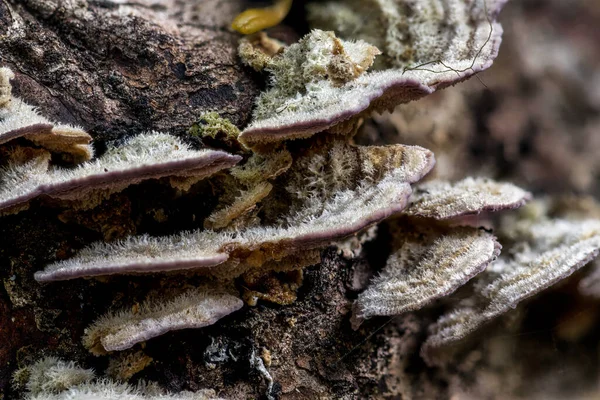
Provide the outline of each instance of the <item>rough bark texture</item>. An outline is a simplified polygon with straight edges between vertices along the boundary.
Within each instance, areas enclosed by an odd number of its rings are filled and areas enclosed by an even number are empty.
[[[179,133],[185,132],[196,120],[199,115],[207,111],[215,111],[239,125],[247,121],[257,87],[249,73],[236,59],[237,35],[226,30],[231,18],[242,9],[241,1],[211,0],[198,2],[145,0],[121,7],[117,1],[87,1],[31,0],[31,1],[0,1],[0,63],[16,71],[15,94],[44,110],[45,114],[62,122],[80,124],[98,140],[115,139],[149,130],[158,130]]]
[[[446,305],[462,295],[425,310],[392,319],[374,318],[352,332],[349,321],[351,303],[376,271],[384,265],[391,239],[382,226],[376,239],[357,260],[347,261],[330,248],[322,256],[322,264],[305,269],[303,283],[295,303],[285,306],[259,301],[257,308],[248,306],[207,328],[170,333],[139,347],[153,362],[130,377],[155,381],[171,391],[213,388],[225,399],[255,398],[302,399],[326,398],[367,399],[502,398],[571,398],[597,392],[599,320],[598,301],[581,296],[576,290],[577,274],[563,286],[540,297],[473,337],[460,361],[443,370],[427,369],[418,352],[428,327]],[[247,5],[241,0],[94,1],[70,0],[0,0],[0,66],[9,66],[16,74],[13,92],[60,122],[80,124],[92,134],[100,151],[104,142],[153,129],[184,135],[202,112],[215,111],[241,127],[247,122],[260,81],[236,59],[237,36],[226,28],[234,16]],[[71,257],[77,250],[96,240],[112,240],[138,233],[163,235],[199,227],[215,205],[210,182],[199,183],[190,193],[178,197],[168,186],[150,181],[116,194],[97,208],[82,213],[41,207],[35,204],[27,211],[0,219],[0,399],[18,398],[19,393],[10,387],[11,373],[25,364],[51,354],[103,372],[111,357],[92,357],[80,342],[85,328],[104,313],[140,302],[149,294],[186,280],[195,285],[201,278],[174,276],[130,277],[71,281],[42,285],[33,280],[33,273],[51,262]],[[597,164],[597,147],[580,145],[565,162],[551,157],[558,145],[546,150],[545,122],[541,117],[516,128],[518,160],[510,159],[486,122],[502,99],[520,107],[536,87],[537,77],[509,78],[520,73],[510,53],[501,53],[500,64],[483,78],[491,87],[514,84],[515,89],[484,91],[478,81],[471,86],[465,118],[473,119],[462,136],[449,133],[450,141],[467,149],[466,159],[477,168],[460,172],[461,176],[483,169],[479,160],[492,158],[490,169],[503,177],[519,176],[535,187],[548,192],[577,188],[567,179],[547,179],[549,171],[569,171],[578,158]],[[557,0],[542,6],[536,1],[524,1],[526,12],[513,5],[512,17],[522,18],[524,30],[541,10],[563,21],[564,26],[576,26],[572,16],[600,15],[599,8],[588,1],[587,8],[569,6],[569,13],[563,12],[564,2]],[[558,130],[550,143],[572,143],[572,131]],[[584,167],[592,172],[586,192],[599,193],[596,168]],[[267,377],[257,365],[259,358],[274,381],[270,391]],[[524,132],[534,132],[539,141],[532,144]],[[593,103],[588,114],[598,116],[598,103]],[[580,129],[582,139],[597,138]],[[576,18],[594,28],[596,21]],[[576,115],[560,120],[582,122]],[[376,139],[385,139],[379,125]],[[301,3],[296,1],[294,10],[301,12]],[[523,168],[525,160],[537,167]],[[522,332],[516,332],[512,325],[522,326]],[[541,99],[556,98],[542,93]]]

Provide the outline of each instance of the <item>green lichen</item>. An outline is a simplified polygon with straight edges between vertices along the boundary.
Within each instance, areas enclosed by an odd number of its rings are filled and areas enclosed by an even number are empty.
[[[245,146],[238,141],[240,130],[229,120],[220,116],[217,112],[207,112],[209,113],[202,114],[196,123],[195,122],[188,131],[190,135],[211,141],[217,141],[222,143],[229,148],[240,148],[245,149]]]

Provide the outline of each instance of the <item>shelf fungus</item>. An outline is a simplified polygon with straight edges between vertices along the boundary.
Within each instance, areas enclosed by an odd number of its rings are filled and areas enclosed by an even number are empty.
[[[242,157],[216,150],[193,150],[176,137],[154,132],[133,137],[120,146],[111,148],[102,156],[94,160],[80,164],[74,168],[69,169],[51,164],[49,153],[45,153],[27,160],[12,160],[4,168],[0,177],[0,211],[21,207],[36,197],[47,196],[56,199],[73,202],[79,208],[88,208],[96,205],[111,194],[148,179],[171,178],[171,185],[178,187],[189,188],[190,183],[177,178],[190,179],[195,182],[225,168],[233,167]]]
[[[87,161],[93,157],[93,149],[89,144],[92,138],[82,128],[70,125],[55,123],[39,114],[36,108],[13,96],[10,80],[15,76],[10,69],[3,67],[0,71],[0,145],[4,145],[16,139],[22,138],[35,145],[54,153],[58,153],[75,162]]]
[[[95,377],[93,369],[85,369],[80,367],[74,362],[67,362],[51,356],[43,358],[32,364],[19,369],[13,374],[13,382],[16,387],[24,388],[32,395],[37,395],[44,392],[49,393],[57,393],[78,385],[90,383]]]
[[[551,286],[570,275],[596,257],[600,251],[600,220],[591,219],[585,220],[552,219],[542,218],[531,220],[524,217],[522,220],[505,224],[498,232],[510,242],[505,255],[501,257],[476,278],[473,287],[474,295],[461,301],[458,306],[444,315],[429,329],[430,333],[420,352],[429,364],[437,363],[434,350],[459,341],[489,321],[513,309],[522,301]]]
[[[455,183],[436,180],[417,185],[411,198],[411,203],[404,214],[412,216],[445,220],[488,211],[493,212],[501,210],[522,207],[532,197],[529,193],[510,183],[500,183],[486,178],[467,178]]]
[[[420,98],[435,91],[452,85],[490,67],[497,54],[501,40],[502,29],[496,18],[504,1],[494,1],[489,10],[483,4],[453,0],[440,0],[428,2],[367,1],[356,0],[314,3],[309,5],[315,29],[295,44],[291,45],[268,60],[257,64],[252,55],[245,62],[251,65],[266,64],[265,70],[271,73],[271,87],[258,98],[252,121],[242,133],[241,140],[250,145],[311,136],[341,123],[351,124],[372,111],[380,112]],[[241,56],[254,54],[245,49]],[[340,39],[331,31],[339,32]],[[365,15],[365,6],[370,12]]]
[[[497,17],[507,0],[435,0],[424,3],[418,0],[331,0],[310,2],[307,6],[309,22],[313,28],[335,31],[343,40],[360,39],[372,44],[381,50],[382,54],[374,65],[376,70],[395,69],[405,73],[405,78],[415,78],[427,86],[447,86],[453,82],[457,82],[489,67],[497,55],[503,31]]]
[[[82,250],[73,258],[52,264],[34,275],[38,281],[51,281],[112,274],[145,273],[212,267],[206,272],[221,277],[238,276],[249,269],[283,270],[304,267],[318,262],[320,250],[336,241],[357,233],[390,216],[399,213],[406,207],[411,190],[411,184],[419,180],[434,166],[433,153],[420,147],[397,145],[381,147],[359,147],[338,143],[331,147],[327,158],[320,148],[295,160],[296,168],[292,168],[279,178],[283,181],[277,186],[282,189],[266,200],[273,215],[270,222],[221,232],[202,230],[165,237],[138,236],[116,243],[98,243]]]
[[[501,247],[492,234],[480,229],[468,227],[447,228],[441,227],[427,229],[410,226],[410,229],[400,229],[394,234],[395,242],[392,253],[382,273],[373,280],[367,290],[360,294],[353,307],[352,325],[355,330],[363,320],[376,316],[390,316],[420,309],[436,299],[450,294],[481,272],[499,255]]]
[[[511,184],[499,183],[486,179],[468,178],[454,184],[442,181],[432,181],[416,185],[409,207],[401,214],[405,217],[394,221],[392,226],[394,239],[392,252],[382,273],[373,280],[367,290],[360,295],[354,305],[352,323],[355,330],[365,319],[375,316],[395,315],[417,310],[439,298],[449,295],[482,271],[499,256],[501,247],[494,236],[484,230],[472,227],[452,226],[466,222],[461,220],[447,220],[465,215],[521,207],[529,198],[530,194]]]
[[[147,387],[142,385],[134,386],[127,384],[104,380],[100,380],[94,383],[78,385],[56,394],[52,393],[41,393],[38,395],[28,397],[27,400],[62,400],[83,399],[98,400],[102,399],[121,400],[224,400],[216,396],[214,390],[207,390],[195,392],[185,391],[173,394],[158,389],[153,386]]]
[[[170,331],[193,328],[198,328],[214,324],[220,319],[240,309],[243,305],[242,300],[228,293],[216,290],[192,289],[176,296],[164,297],[148,300],[139,307],[124,310],[113,314],[109,313],[103,316],[87,328],[83,340],[84,346],[89,349],[92,354],[101,355],[113,351],[120,351],[128,349],[139,343],[164,334]]]
[[[168,393],[155,383],[142,381],[136,386],[99,377],[92,369],[84,369],[72,361],[68,362],[54,357],[45,357],[16,371],[13,375],[13,383],[16,388],[25,389],[25,400],[61,400],[84,399],[90,400],[94,399],[129,400],[219,400],[213,390],[200,390],[195,392],[185,391],[175,394]]]

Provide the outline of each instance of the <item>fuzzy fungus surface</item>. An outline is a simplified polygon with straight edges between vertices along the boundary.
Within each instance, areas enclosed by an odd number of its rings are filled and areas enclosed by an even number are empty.
[[[505,1],[493,1],[487,8],[484,2],[469,4],[460,0],[439,0],[426,3],[419,2],[371,1],[366,6],[370,13],[367,24],[363,23],[365,2],[357,0],[348,2],[334,1],[310,4],[309,8],[315,30],[271,59],[265,69],[272,74],[271,88],[259,96],[251,124],[242,132],[242,140],[249,144],[310,136],[358,115],[367,115],[372,111],[380,112],[420,98],[437,90],[454,84],[490,67],[497,55],[503,30],[496,19]],[[379,54],[384,61],[377,63],[373,72],[365,72],[373,63]],[[340,39],[330,32],[322,29],[338,32]]]
[[[284,266],[287,259],[294,260],[292,266],[306,266],[315,262],[315,256],[309,250],[322,249],[335,241],[356,233],[404,209],[411,192],[410,184],[419,180],[434,166],[433,154],[423,148],[411,146],[367,147],[363,148],[346,145],[338,145],[332,149],[344,157],[334,159],[334,164],[330,166],[330,175],[315,175],[314,185],[295,173],[304,169],[290,170],[290,182],[286,190],[292,194],[292,201],[283,214],[276,213],[276,220],[271,224],[252,226],[236,230],[219,232],[201,230],[165,237],[138,236],[116,243],[98,243],[82,250],[73,258],[52,264],[34,275],[38,281],[50,281],[111,274],[144,273],[221,266],[209,269],[208,273],[226,276],[236,276],[250,268],[274,268],[279,261]],[[305,157],[305,162],[321,167],[325,160],[320,153]],[[301,261],[305,252],[310,256],[306,264]],[[357,174],[363,174],[364,180],[352,180]],[[328,177],[337,185],[326,185]],[[305,193],[314,187],[315,193]]]
[[[571,220],[561,219],[532,221],[526,219],[515,225],[510,225],[508,235],[514,243],[506,256],[499,258],[483,273],[479,275],[475,283],[473,296],[464,300],[458,306],[441,317],[430,329],[430,334],[422,349],[422,354],[428,362],[435,364],[434,349],[459,341],[487,322],[515,308],[520,302],[557,283],[588,263],[596,257],[600,251],[600,220]]]
[[[292,1],[283,0],[241,14],[247,0],[161,1],[108,1],[11,0],[0,2],[0,66],[0,93],[0,279],[0,366],[0,397],[34,399],[173,399],[256,398],[500,398],[595,397],[597,388],[598,264],[573,274],[600,253],[600,206],[574,195],[529,203],[532,194],[512,184],[520,182],[542,197],[566,187],[594,191],[597,139],[590,133],[598,125],[596,54],[578,55],[580,41],[595,43],[595,31],[580,30],[600,9],[589,0],[583,13],[576,3],[522,1],[504,17],[516,40],[508,57],[513,71],[498,63],[481,81],[433,94],[489,68],[496,57],[503,32],[497,18],[505,0],[310,0],[293,9],[288,25],[243,37],[227,28],[237,14],[233,27],[247,33],[281,22]],[[86,368],[52,357],[35,361],[42,353],[84,362]],[[434,152],[439,163],[434,180],[421,182],[434,166]],[[371,114],[405,104],[391,113],[370,119]],[[155,379],[170,392],[142,379]],[[558,22],[547,10],[561,10]],[[15,366],[13,389],[6,386]]]
[[[164,298],[148,300],[134,311],[128,309],[112,314],[106,314],[88,328],[82,342],[93,354],[98,355],[113,351],[119,351],[131,348],[136,344],[175,330],[198,328],[211,325],[231,313],[240,309],[243,305],[242,300],[230,294],[215,290],[193,289],[171,298]]]
[[[213,390],[200,390],[196,392],[185,391],[175,394],[169,393],[153,382],[141,382],[136,385],[98,378],[93,370],[83,368],[72,361],[68,362],[52,357],[45,357],[36,362],[22,368],[14,374],[13,381],[18,386],[25,386],[26,392],[24,399],[29,400],[73,400],[77,399],[96,400],[219,400]]]
[[[67,362],[54,357],[47,357],[39,360],[33,364],[22,368],[16,371],[13,376],[13,383],[18,386],[23,386],[31,396],[39,396],[45,393],[47,395],[59,393],[74,386],[88,383],[95,378],[95,372],[91,369],[83,369],[74,362]]]
[[[442,220],[450,219],[472,214],[477,214],[488,211],[490,212],[521,207],[531,198],[531,194],[510,183],[501,183],[485,178],[467,178],[455,183],[436,180],[423,183],[417,186],[411,198],[411,203],[405,212],[407,215]]]
[[[201,179],[225,168],[231,167],[239,161],[241,157],[215,150],[194,150],[175,137],[161,133],[152,132],[145,135],[135,136],[122,145],[110,148],[103,156],[70,169],[50,165],[49,155],[45,154],[23,163],[13,162],[6,166],[0,178],[0,210],[22,205],[37,197],[44,195],[64,200],[80,201],[82,209],[97,205],[99,201],[134,184],[150,179],[158,179],[164,177],[177,177]]]
[[[440,297],[446,296],[465,284],[470,279],[484,270],[500,253],[501,247],[494,236],[480,229],[465,227],[451,228],[400,230],[397,234],[396,243],[384,269],[370,284],[367,290],[360,294],[354,305],[353,326],[356,330],[362,320],[376,316],[398,315],[410,311],[418,310]]]

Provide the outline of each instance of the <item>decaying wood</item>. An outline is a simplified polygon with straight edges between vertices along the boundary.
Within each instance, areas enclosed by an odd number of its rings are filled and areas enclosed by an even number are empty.
[[[183,0],[160,1],[146,0],[131,2],[102,0],[96,1],[76,0],[72,1],[50,0],[12,1],[2,0],[0,4],[0,63],[16,72],[15,94],[43,109],[45,114],[62,122],[80,124],[97,140],[114,139],[152,129],[176,133],[186,132],[199,115],[207,111],[215,111],[239,125],[247,120],[257,88],[250,71],[241,66],[236,57],[238,35],[228,30],[229,21],[243,8],[243,1],[213,0],[190,2]]]

